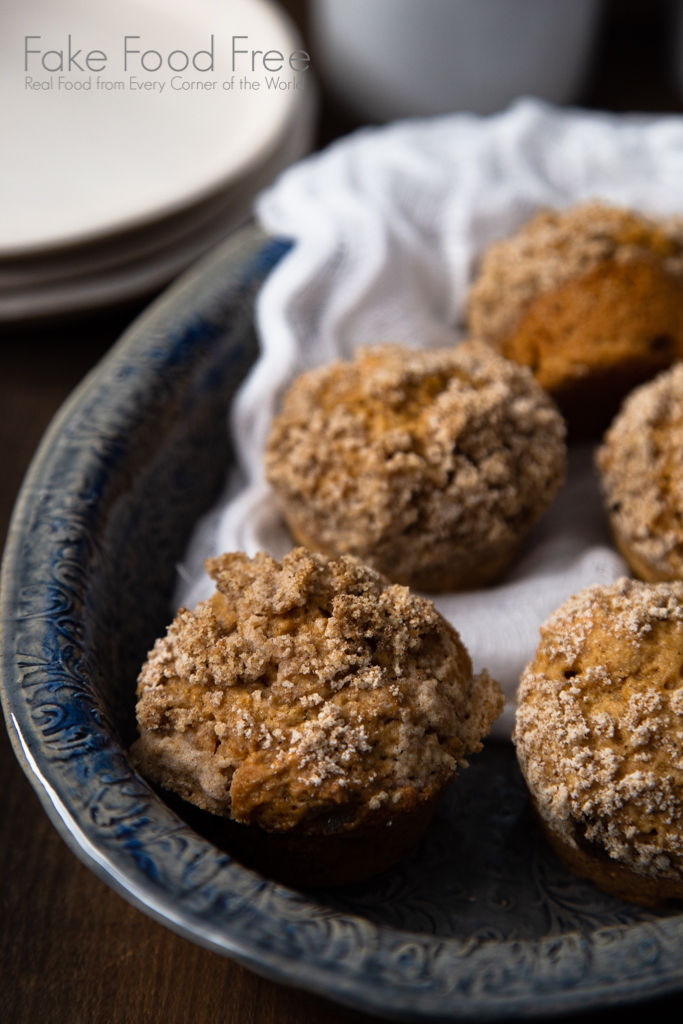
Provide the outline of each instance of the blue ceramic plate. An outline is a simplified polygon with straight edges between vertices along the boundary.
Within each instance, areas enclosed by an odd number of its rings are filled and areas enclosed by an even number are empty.
[[[401,1020],[500,1019],[601,1007],[663,993],[683,985],[683,914],[651,912],[621,903],[569,875],[542,841],[533,822],[511,746],[490,744],[462,775],[425,839],[400,866],[369,882],[329,893],[298,893],[266,880],[214,847],[183,822],[132,769],[125,751],[134,736],[135,679],[146,652],[167,624],[176,562],[184,551],[193,523],[218,495],[231,457],[226,430],[226,409],[257,353],[252,311],[256,290],[288,246],[248,228],[204,261],[148,310],[67,402],[49,429],[28,474],[14,514],[2,575],[4,709],[15,750],[53,822],[77,855],[125,898],[180,933],[277,981],[296,985],[370,1012]]]

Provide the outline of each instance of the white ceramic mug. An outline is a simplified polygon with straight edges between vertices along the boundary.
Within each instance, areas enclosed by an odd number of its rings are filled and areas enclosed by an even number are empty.
[[[403,116],[436,114],[459,110],[488,113],[504,108],[518,95],[534,95],[560,104],[574,100],[584,77],[603,0],[310,0],[311,25],[317,69],[340,100],[365,119],[381,121]]]

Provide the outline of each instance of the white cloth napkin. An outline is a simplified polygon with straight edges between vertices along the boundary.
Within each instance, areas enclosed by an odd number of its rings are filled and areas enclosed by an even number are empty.
[[[199,522],[180,572],[177,601],[191,607],[214,590],[202,569],[204,557],[230,550],[267,550],[279,558],[292,546],[263,475],[262,454],[272,415],[292,378],[304,369],[351,355],[358,345],[391,340],[414,346],[450,345],[460,340],[467,292],[479,255],[491,240],[510,234],[541,206],[562,207],[593,197],[659,214],[683,213],[683,118],[604,115],[556,108],[528,98],[492,118],[461,114],[363,129],[290,168],[257,202],[257,216],[268,233],[293,239],[296,244],[265,281],[256,308],[262,354],[236,397],[231,415],[237,462],[219,505]],[[568,483],[550,512],[536,529],[514,569],[502,585],[474,592],[438,596],[436,604],[462,634],[477,670],[486,666],[505,688],[508,705],[493,734],[509,736],[513,724],[515,692],[521,670],[537,648],[539,624],[570,595],[593,582],[613,582],[627,569],[610,544],[589,449],[583,446],[571,451]]]

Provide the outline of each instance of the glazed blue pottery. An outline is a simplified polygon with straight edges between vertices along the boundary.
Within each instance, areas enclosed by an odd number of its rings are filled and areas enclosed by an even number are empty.
[[[423,841],[403,863],[368,883],[329,892],[295,892],[262,877],[201,837],[134,772],[125,753],[135,735],[134,698],[137,674],[148,650],[169,621],[174,575],[195,521],[218,497],[231,457],[225,417],[232,398],[257,353],[252,304],[260,283],[289,247],[249,227],[178,282],[140,318],[68,401],[53,422],[33,462],[15,511],[2,572],[3,702],[14,749],[53,822],[77,855],[126,899],[181,934],[279,982],[295,985],[372,1013],[399,1020],[498,1020],[607,1007],[683,987],[683,914],[625,905],[568,874],[543,842],[534,823],[511,745],[489,744],[460,777]]]

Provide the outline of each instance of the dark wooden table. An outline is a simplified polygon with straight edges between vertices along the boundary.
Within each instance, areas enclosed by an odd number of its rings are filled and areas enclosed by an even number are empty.
[[[17,763],[3,729],[0,738],[0,1018],[1,1024],[158,1024],[349,1024],[373,1019],[265,981],[220,956],[201,949],[155,923],[107,888],[71,854],[49,822]],[[5,536],[13,502],[29,460],[49,420],[69,392],[106,351],[138,310],[128,309],[99,315],[75,324],[45,325],[28,330],[5,331],[0,341],[0,536]],[[660,8],[654,0],[615,0],[610,9],[596,57],[595,71],[584,96],[585,105],[617,110],[681,111],[683,103],[666,74],[666,28]],[[640,1012],[668,1021],[680,1018],[680,998],[674,995],[651,1004]],[[324,108],[321,138],[324,142],[343,131],[349,122],[328,103]],[[624,1010],[586,1015],[581,1021],[613,1024],[624,1021]],[[305,29],[303,0],[290,0],[286,4]]]

